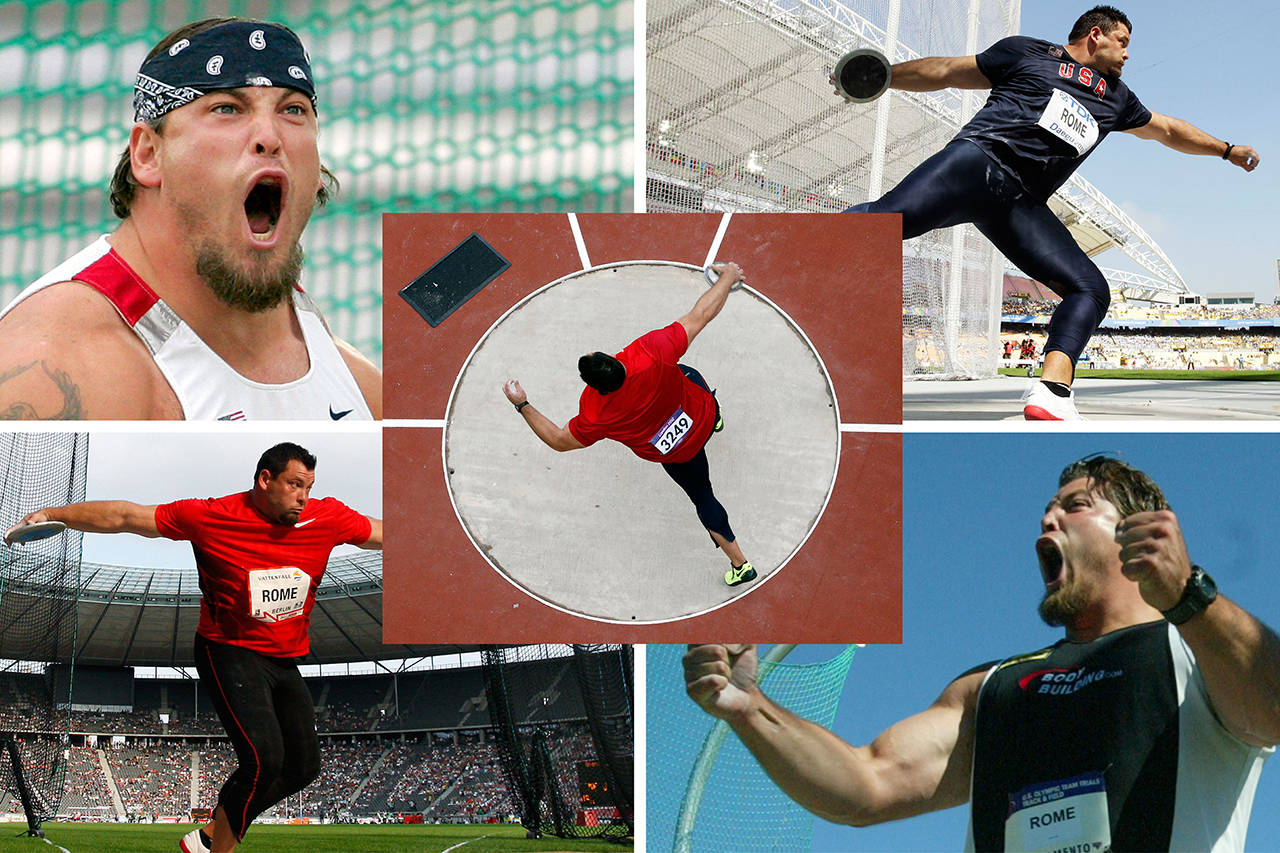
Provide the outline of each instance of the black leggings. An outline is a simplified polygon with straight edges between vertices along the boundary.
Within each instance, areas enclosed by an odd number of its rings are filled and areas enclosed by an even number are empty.
[[[664,470],[685,492],[694,504],[699,519],[705,528],[720,535],[728,542],[736,540],[729,524],[727,512],[714,495],[709,477],[709,466],[704,446],[693,458],[681,463],[662,463]],[[699,372],[695,369],[683,364],[677,365],[690,380],[714,395]],[[720,416],[719,404],[716,400],[716,419]]]
[[[1110,301],[1110,291],[1104,276],[1046,204],[1028,196],[1016,179],[969,140],[953,140],[943,150],[926,160],[879,200],[849,208],[846,212],[902,213],[904,239],[913,238],[933,229],[971,222],[1014,264],[1062,298],[1049,325],[1045,351],[1058,350],[1077,362],[1090,338],[1105,317]]]
[[[320,749],[316,731],[313,701],[293,658],[270,658],[240,647],[212,642],[197,634],[195,641],[195,659],[200,678],[235,749],[240,764],[221,789],[218,803],[223,809],[237,838],[242,839],[252,821],[271,806],[306,787],[320,774]]]

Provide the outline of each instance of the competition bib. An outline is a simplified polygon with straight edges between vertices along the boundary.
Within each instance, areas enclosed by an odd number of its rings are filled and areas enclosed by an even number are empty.
[[[250,617],[261,621],[275,623],[302,616],[311,578],[298,567],[281,567],[269,569],[248,571],[251,610]]]
[[[682,442],[693,426],[692,418],[681,409],[677,409],[660,431],[651,438],[650,442],[661,454],[665,455],[670,452]]]
[[[1029,786],[1010,796],[1005,831],[1005,850],[1034,853],[1097,853],[1110,850],[1111,843],[1108,807],[1104,781],[1100,773],[1088,773],[1076,777]]]
[[[1074,98],[1062,90],[1054,89],[1053,94],[1048,103],[1037,124],[1073,147],[1078,155],[1084,156],[1097,142],[1099,135],[1097,122],[1088,110]]]

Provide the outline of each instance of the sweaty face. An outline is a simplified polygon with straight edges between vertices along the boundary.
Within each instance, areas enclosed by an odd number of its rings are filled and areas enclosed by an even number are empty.
[[[1090,490],[1090,480],[1082,477],[1068,483],[1058,490],[1047,507],[1041,523],[1042,534],[1036,542],[1036,551],[1046,592],[1039,608],[1042,619],[1052,626],[1069,624],[1101,595],[1102,583],[1111,565],[1118,559],[1119,547],[1115,540],[1115,530],[1122,517],[1116,507],[1096,490]]]
[[[1128,27],[1121,23],[1116,25],[1110,33],[1097,35],[1097,49],[1093,58],[1092,64],[1106,74],[1120,77],[1125,63],[1129,57],[1128,50],[1130,39],[1130,33]]]
[[[315,478],[314,471],[307,469],[299,460],[291,460],[286,467],[278,476],[271,478],[265,470],[259,473],[258,485],[264,498],[266,513],[273,522],[285,525],[292,525],[297,523],[306,504]]]
[[[307,95],[280,87],[247,87],[213,92],[168,114],[161,143],[161,196],[177,218],[182,234],[196,260],[196,271],[226,305],[248,311],[265,311],[287,298],[299,279],[302,257],[299,240],[314,207],[320,183],[316,117]]]

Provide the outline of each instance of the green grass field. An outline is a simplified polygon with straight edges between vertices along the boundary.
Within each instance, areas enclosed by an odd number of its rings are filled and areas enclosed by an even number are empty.
[[[1280,371],[1238,370],[1156,370],[1120,369],[1090,369],[1086,367],[1079,367],[1076,374],[1076,380],[1099,379],[1123,379],[1148,380],[1179,379],[1234,381],[1280,381]],[[999,374],[1011,376],[1026,376],[1026,368],[999,368]],[[1041,372],[1037,371],[1035,375],[1039,376]]]
[[[293,853],[441,853],[449,849],[462,853],[519,853],[523,851],[593,851],[602,852],[632,850],[635,845],[598,840],[569,840],[550,837],[538,840],[526,840],[524,827],[508,825],[440,826],[423,825],[363,826],[280,826],[255,824],[237,850],[246,853]],[[47,840],[73,853],[176,853],[179,840],[193,825],[161,824],[156,825],[126,824],[48,823],[44,825]],[[55,853],[55,848],[36,838],[16,837],[26,825],[0,823],[0,851],[30,851],[34,853]]]

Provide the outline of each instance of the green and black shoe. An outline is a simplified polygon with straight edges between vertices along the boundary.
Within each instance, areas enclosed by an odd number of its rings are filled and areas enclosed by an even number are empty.
[[[756,578],[757,574],[751,563],[748,561],[739,566],[732,567],[725,573],[724,578],[727,585],[731,586],[735,586],[752,581]]]

